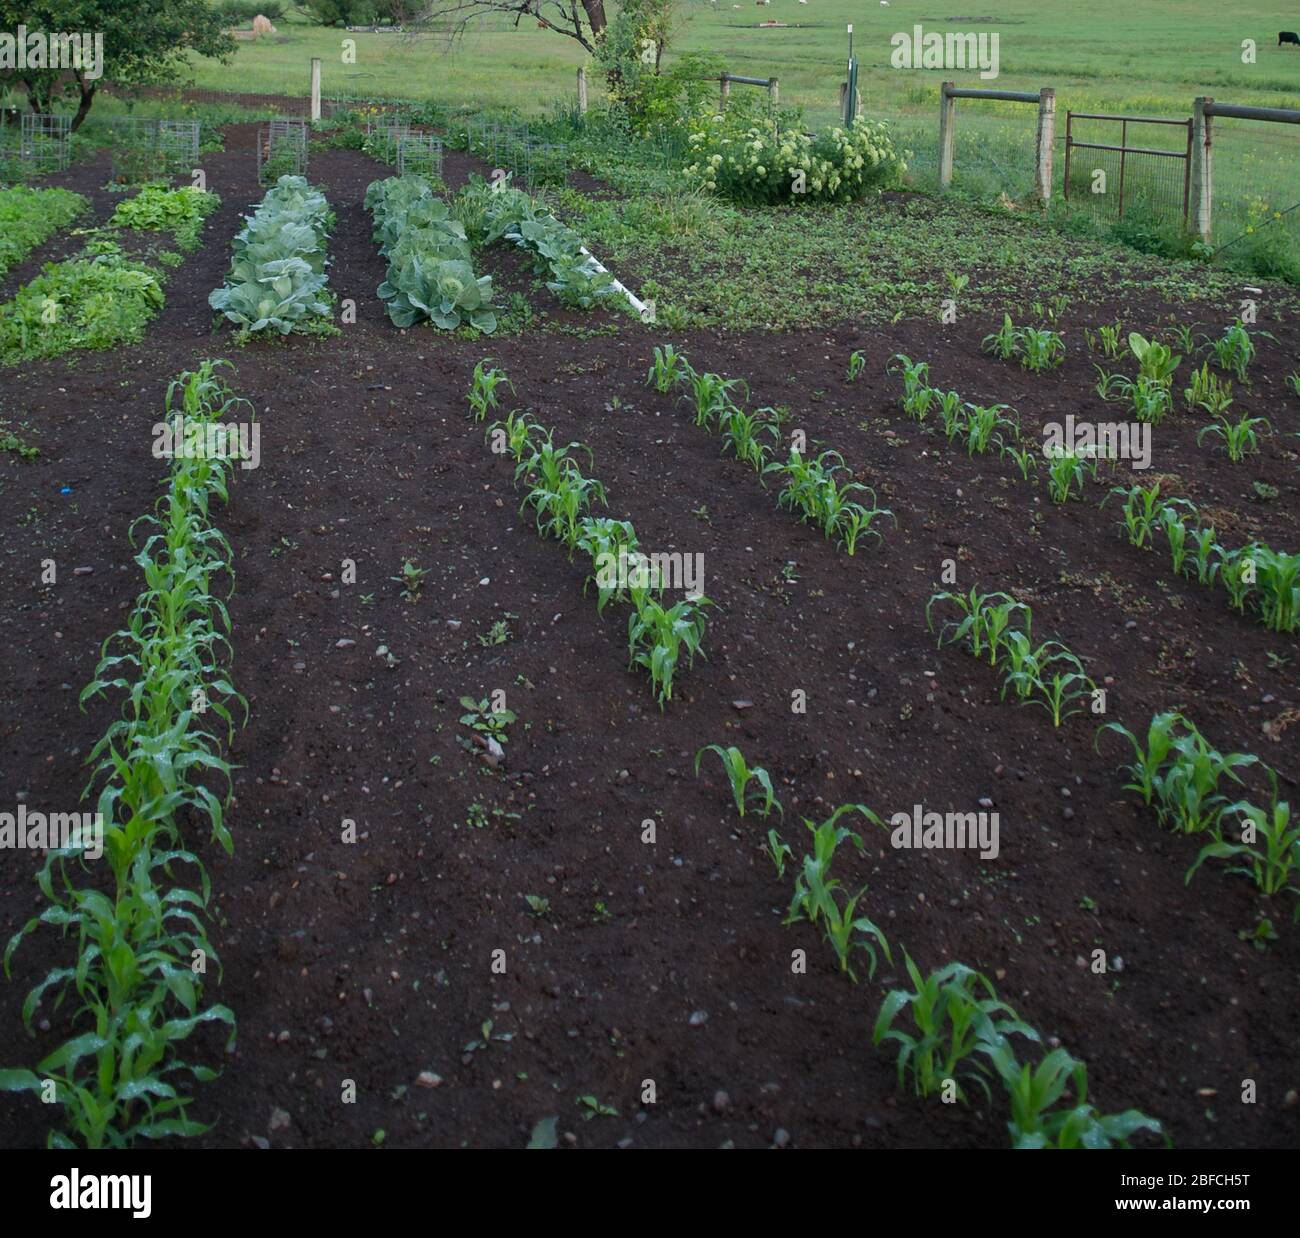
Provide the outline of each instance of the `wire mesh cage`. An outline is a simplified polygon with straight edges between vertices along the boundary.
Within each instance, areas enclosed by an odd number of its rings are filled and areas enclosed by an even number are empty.
[[[68,115],[24,112],[21,117],[18,157],[27,173],[34,174],[67,169],[70,162],[69,142],[71,119]]]
[[[259,180],[266,183],[273,182],[283,175],[306,175],[308,142],[307,125],[304,121],[278,119],[259,127],[257,145],[258,171]]]
[[[432,181],[441,181],[442,171],[442,140],[434,135],[406,133],[396,140],[398,175],[416,174]]]
[[[114,182],[121,184],[138,184],[179,175],[187,175],[198,163],[201,124],[197,121],[179,121],[121,116],[112,118],[108,123]]]

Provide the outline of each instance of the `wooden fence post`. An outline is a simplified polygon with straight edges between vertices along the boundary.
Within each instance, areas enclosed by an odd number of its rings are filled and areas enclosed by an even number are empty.
[[[1050,202],[1053,185],[1053,156],[1056,110],[1055,91],[1051,88],[1042,88],[1040,92],[1037,131],[1037,145],[1035,195],[1044,205]]]
[[[321,120],[321,58],[314,56],[311,60],[310,95],[310,119],[314,122]]]
[[[720,112],[724,113],[729,95],[730,81],[725,73],[720,76]]]
[[[955,83],[945,82],[941,84],[940,99],[939,146],[938,168],[940,189],[945,189],[951,184],[953,172],[955,109],[955,100],[949,94]]]
[[[580,115],[586,115],[588,106],[587,84],[585,70],[584,66],[577,69],[577,84],[578,110]]]
[[[779,105],[779,79],[774,77],[769,79],[769,95],[771,108],[776,109]]]
[[[1193,229],[1206,244],[1212,243],[1213,171],[1212,164],[1212,118],[1205,109],[1214,101],[1209,97],[1199,97],[1194,100],[1193,111],[1190,187],[1192,222]]]

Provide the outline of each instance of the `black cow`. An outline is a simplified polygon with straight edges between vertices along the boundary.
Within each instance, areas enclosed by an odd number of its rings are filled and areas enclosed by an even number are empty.
[[[1290,44],[1300,46],[1300,35],[1295,32],[1285,31],[1279,32],[1278,41],[1279,47],[1285,44]]]

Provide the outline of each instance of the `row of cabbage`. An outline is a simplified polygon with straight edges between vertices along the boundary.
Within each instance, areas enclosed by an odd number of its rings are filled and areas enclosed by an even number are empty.
[[[494,332],[497,322],[493,309],[491,276],[475,276],[471,248],[464,226],[421,176],[409,175],[375,181],[366,190],[365,206],[374,219],[374,238],[389,265],[386,277],[376,293],[386,303],[390,321],[403,329],[427,320],[448,331],[466,324],[486,333]]]
[[[33,1069],[0,1069],[0,1091],[33,1093],[62,1112],[62,1125],[49,1133],[50,1147],[125,1147],[137,1138],[195,1135],[206,1129],[187,1115],[189,1081],[210,1081],[215,1070],[182,1058],[182,1042],[204,1023],[225,1024],[233,1043],[235,1017],[225,1005],[203,1003],[204,979],[220,965],[207,934],[211,886],[205,866],[182,835],[182,822],[204,821],[227,854],[233,847],[224,819],[231,769],[220,750],[233,736],[233,710],[246,704],[229,680],[230,621],[225,603],[214,591],[219,578],[230,575],[231,547],[209,516],[212,499],[225,500],[232,461],[217,454],[178,454],[156,510],[136,521],[150,530],[136,557],[146,583],[123,627],[106,640],[99,666],[81,701],[109,695],[121,701],[121,711],[87,758],[99,789],[95,814],[55,841],[37,879],[47,906],[12,937],[4,954],[6,974],[18,945],[44,925],[76,943],[77,958],[72,966],[55,966],[31,989],[22,1009],[30,1033],[35,1013],[50,998],[71,1013],[72,1034]],[[167,400],[167,418],[180,428],[213,426],[241,405],[217,374],[218,363],[209,361],[172,383]],[[95,875],[94,865],[102,856],[108,870]]]
[[[208,304],[247,333],[273,329],[282,334],[308,330],[331,317],[331,301],[326,289],[326,243],[335,221],[324,194],[300,176],[281,176],[234,239],[231,270],[223,286],[211,292]]]

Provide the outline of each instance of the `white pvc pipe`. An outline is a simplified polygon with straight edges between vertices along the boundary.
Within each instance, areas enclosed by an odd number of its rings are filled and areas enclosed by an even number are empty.
[[[624,295],[639,317],[643,317],[648,306],[624,285],[616,279],[612,279],[611,287]],[[607,268],[596,259],[585,245],[580,248],[581,253],[592,260],[593,264],[600,273],[610,274]]]

